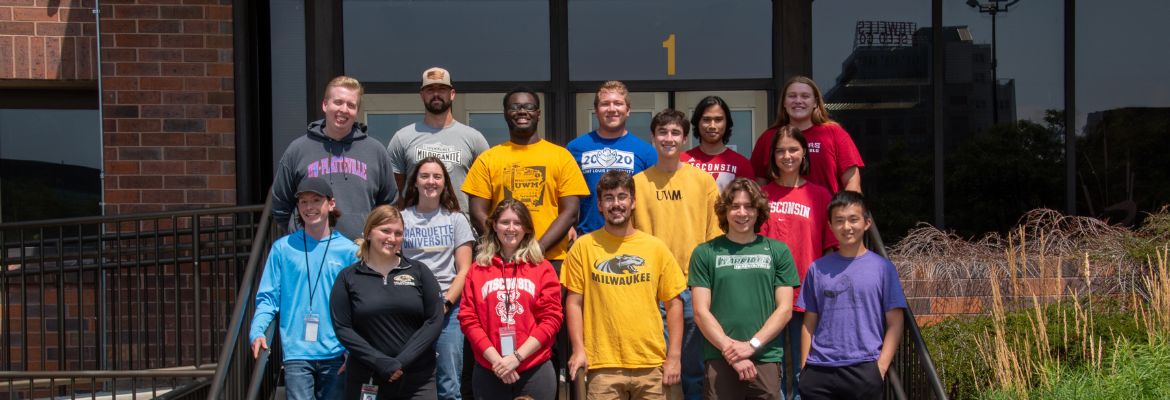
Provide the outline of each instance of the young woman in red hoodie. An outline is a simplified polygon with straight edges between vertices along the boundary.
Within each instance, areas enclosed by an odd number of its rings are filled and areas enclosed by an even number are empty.
[[[550,263],[544,259],[540,246],[536,239],[531,214],[523,203],[509,198],[499,204],[486,222],[486,230],[477,248],[477,256],[466,278],[458,316],[463,331],[471,345],[477,363],[472,376],[474,399],[510,399],[525,395],[542,400],[555,398],[556,383],[554,370],[550,362],[552,345],[562,322],[561,291],[558,277]]]

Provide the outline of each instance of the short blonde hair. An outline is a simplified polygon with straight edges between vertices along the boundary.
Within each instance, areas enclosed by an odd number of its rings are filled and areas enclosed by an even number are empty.
[[[345,75],[341,75],[334,78],[326,85],[323,96],[324,96],[323,100],[328,101],[330,90],[335,87],[342,87],[348,89],[357,93],[358,99],[358,105],[360,108],[361,99],[364,94],[364,89],[360,82],[356,79]]]
[[[616,92],[624,97],[628,108],[632,105],[628,97],[629,91],[622,81],[612,80],[603,83],[599,88],[595,94],[594,109],[598,107],[601,93],[607,91]]]

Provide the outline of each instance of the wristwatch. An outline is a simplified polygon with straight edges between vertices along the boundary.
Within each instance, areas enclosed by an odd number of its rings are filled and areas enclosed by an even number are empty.
[[[748,344],[754,349],[752,350],[757,350],[761,347],[762,343],[761,342],[758,338],[754,337],[753,337],[749,340]]]

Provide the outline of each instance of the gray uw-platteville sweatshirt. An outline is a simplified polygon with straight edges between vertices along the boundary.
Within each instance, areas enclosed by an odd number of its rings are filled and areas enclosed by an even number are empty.
[[[388,204],[396,197],[397,190],[386,148],[374,138],[366,135],[366,125],[356,122],[350,133],[340,140],[335,140],[324,134],[324,119],[309,124],[305,135],[294,140],[283,154],[278,165],[273,186],[273,215],[279,226],[289,226],[291,220],[295,220],[296,206],[296,187],[303,178],[323,176],[330,184],[341,216],[335,228],[349,239],[357,239],[361,234],[367,214],[377,205]]]

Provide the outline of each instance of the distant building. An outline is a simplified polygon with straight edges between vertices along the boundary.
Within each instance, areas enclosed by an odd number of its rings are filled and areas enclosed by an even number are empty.
[[[842,62],[842,69],[831,88],[825,93],[826,105],[834,119],[842,123],[852,135],[868,164],[879,162],[893,143],[901,140],[914,152],[922,154],[931,152],[933,134],[931,72],[931,28],[905,29],[910,23],[883,23],[882,30],[902,30],[891,34],[902,38],[875,40],[864,32],[876,22],[862,21],[858,23],[858,39],[854,45],[854,51]],[[985,131],[992,125],[993,113],[991,107],[991,49],[989,44],[975,44],[967,26],[943,27],[945,45],[945,100],[943,104],[947,149],[953,148],[974,134]],[[1001,79],[999,85],[1000,121],[1016,121],[1014,79]]]

